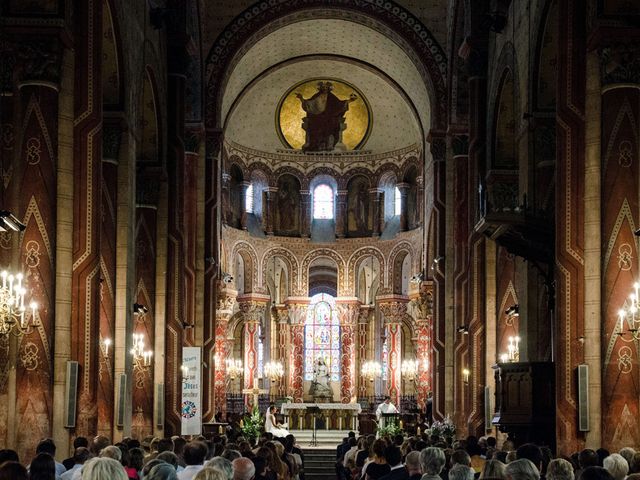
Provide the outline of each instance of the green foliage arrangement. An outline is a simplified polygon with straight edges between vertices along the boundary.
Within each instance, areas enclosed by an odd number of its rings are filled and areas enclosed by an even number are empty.
[[[254,406],[250,414],[245,416],[242,422],[241,429],[245,438],[251,443],[255,444],[256,440],[260,437],[264,427],[264,418],[261,414],[257,406]]]
[[[403,434],[403,429],[394,421],[388,421],[384,427],[378,426],[377,431],[378,437],[393,437],[399,434]]]

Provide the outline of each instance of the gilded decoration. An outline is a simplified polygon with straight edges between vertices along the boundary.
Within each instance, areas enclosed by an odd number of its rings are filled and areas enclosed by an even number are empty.
[[[276,123],[278,134],[285,147],[296,150],[311,151],[355,150],[363,146],[370,134],[372,123],[372,116],[369,104],[361,92],[355,87],[341,80],[324,78],[307,80],[294,86],[285,93],[278,106],[276,114]]]

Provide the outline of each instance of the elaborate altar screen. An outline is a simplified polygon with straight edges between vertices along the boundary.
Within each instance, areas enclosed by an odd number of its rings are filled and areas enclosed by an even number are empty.
[[[340,328],[335,307],[335,299],[330,295],[322,293],[313,296],[310,303],[305,324],[305,353],[304,380],[310,381],[314,379],[314,368],[320,358],[324,359],[329,371],[330,381],[340,381]]]

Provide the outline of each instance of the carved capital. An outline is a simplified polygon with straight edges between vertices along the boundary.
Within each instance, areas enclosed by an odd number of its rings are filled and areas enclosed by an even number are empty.
[[[56,85],[60,82],[62,54],[62,46],[59,40],[54,37],[27,36],[22,38],[17,38],[7,41],[0,42],[0,53],[3,57],[3,67],[8,70],[2,72],[3,89],[15,81],[19,83],[44,82]]]
[[[342,303],[337,302],[336,307],[340,324],[344,326],[355,326],[358,320],[359,315],[360,311],[359,303],[354,302]]]
[[[240,310],[244,316],[247,323],[261,323],[265,313],[268,299],[249,297],[242,296],[237,298],[238,304]]]
[[[600,49],[601,71],[601,75],[602,85],[622,83],[629,83],[636,84],[640,83],[640,46],[637,42],[629,43],[622,43],[605,47]]]
[[[217,290],[216,307],[216,316],[218,314],[231,316],[234,303],[235,303],[237,295],[237,291],[229,288],[224,288],[223,284],[224,285],[221,281]]]
[[[203,132],[201,126],[185,127],[184,138],[185,152],[197,154],[199,152],[201,143],[203,138]]]
[[[290,324],[295,325],[301,325],[305,323],[308,307],[308,303],[287,303],[288,317]]]
[[[378,305],[380,310],[384,317],[385,323],[400,323],[407,315],[407,307],[408,299],[395,297],[390,299],[384,299],[378,298]]]
[[[426,320],[432,317],[433,313],[433,282],[422,282],[418,293],[416,297],[412,298],[409,305],[415,312],[416,321]]]

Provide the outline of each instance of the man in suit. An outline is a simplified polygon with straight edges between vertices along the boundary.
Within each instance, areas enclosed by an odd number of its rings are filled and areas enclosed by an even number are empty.
[[[405,461],[405,466],[407,470],[409,476],[409,480],[420,480],[422,476],[422,471],[420,463],[420,451],[412,451],[407,454]]]
[[[400,449],[395,445],[391,445],[385,449],[385,457],[387,462],[391,469],[389,473],[381,477],[380,480],[409,480],[409,474],[402,462],[402,455]]]

